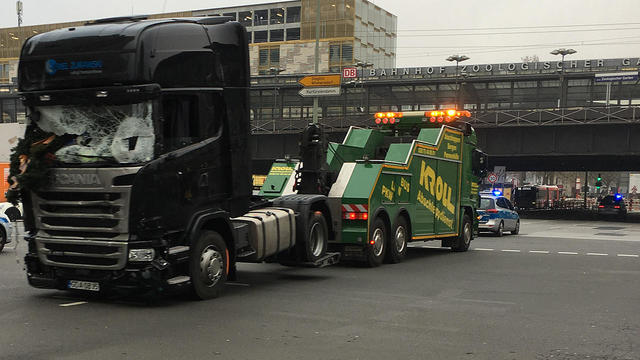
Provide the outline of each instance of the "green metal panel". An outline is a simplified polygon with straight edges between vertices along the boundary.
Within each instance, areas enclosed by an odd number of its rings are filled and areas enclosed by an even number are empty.
[[[260,190],[259,195],[268,198],[275,198],[281,196],[291,176],[294,176],[294,170],[297,164],[292,162],[274,162],[267,176],[263,185]]]
[[[406,144],[391,144],[386,155],[385,160],[386,161],[394,162],[405,163],[409,154],[411,150],[411,142]]]
[[[329,169],[336,172],[339,171],[344,162],[352,162],[363,159],[363,156],[366,155],[373,160],[376,148],[384,141],[384,133],[378,130],[368,129],[351,128],[342,144],[330,143],[328,151],[327,162],[329,165]]]
[[[343,195],[343,204],[367,204],[371,193],[376,183],[378,175],[383,164],[363,163],[357,163]]]

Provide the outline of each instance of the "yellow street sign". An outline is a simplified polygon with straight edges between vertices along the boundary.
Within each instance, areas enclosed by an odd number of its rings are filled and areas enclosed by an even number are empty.
[[[329,87],[340,86],[341,82],[341,74],[331,74],[329,75],[313,75],[307,76],[298,81],[300,84],[306,87]]]

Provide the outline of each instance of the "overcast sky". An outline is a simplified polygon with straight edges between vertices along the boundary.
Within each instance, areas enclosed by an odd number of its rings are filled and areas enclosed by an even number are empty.
[[[522,57],[536,55],[542,60],[552,60],[556,58],[548,52],[559,47],[571,47],[579,52],[566,59],[589,59],[631,57],[640,57],[640,0],[461,0],[453,1],[431,0],[375,0],[374,3],[396,15],[398,19],[397,67],[439,65],[446,64],[445,58],[452,54],[464,54],[472,58],[465,64],[475,64],[509,62],[520,62]],[[92,19],[115,16],[156,13],[273,2],[269,1],[223,0],[23,0],[24,7],[23,24],[30,25]],[[11,27],[18,26],[14,0],[0,0],[0,27]]]

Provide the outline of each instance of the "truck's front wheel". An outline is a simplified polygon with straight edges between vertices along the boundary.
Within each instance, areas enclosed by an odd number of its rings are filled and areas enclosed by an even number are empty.
[[[194,294],[199,299],[208,299],[218,297],[223,286],[227,279],[229,266],[229,257],[227,248],[223,239],[217,232],[211,231],[203,231],[197,241],[192,251],[190,261],[190,277]]]
[[[7,240],[7,235],[2,228],[1,230],[0,228],[0,251],[1,253],[4,248],[5,244],[6,244],[8,239]]]

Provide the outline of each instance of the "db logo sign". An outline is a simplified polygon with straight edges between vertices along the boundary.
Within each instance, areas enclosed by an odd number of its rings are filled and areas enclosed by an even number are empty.
[[[343,71],[343,78],[356,78],[357,76],[357,69],[355,68],[344,68]]]

